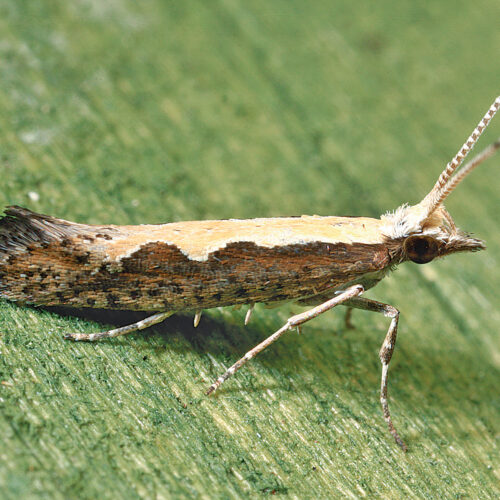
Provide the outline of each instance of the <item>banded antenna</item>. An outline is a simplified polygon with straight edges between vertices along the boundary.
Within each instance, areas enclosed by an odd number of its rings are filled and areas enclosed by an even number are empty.
[[[427,216],[432,214],[442,203],[445,199],[469,173],[485,160],[494,154],[496,150],[500,148],[500,138],[475,157],[461,169],[457,171],[465,158],[472,149],[485,129],[500,107],[500,95],[495,100],[482,119],[452,160],[447,165],[445,169],[441,174],[433,188],[419,204],[424,210]],[[457,173],[453,176],[456,171]]]

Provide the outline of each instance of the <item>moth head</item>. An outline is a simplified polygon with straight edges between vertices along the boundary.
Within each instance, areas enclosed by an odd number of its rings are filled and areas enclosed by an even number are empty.
[[[466,177],[473,170],[497,151],[500,147],[500,139],[489,146],[461,168],[459,168],[500,106],[500,97],[497,98],[454,158],[448,164],[439,177],[434,186],[421,202],[413,206],[404,205],[398,208],[395,212],[384,215],[381,219],[385,222],[384,231],[387,238],[401,243],[401,260],[411,260],[417,263],[427,263],[435,258],[457,252],[481,250],[485,248],[484,242],[474,238],[457,228],[452,218],[444,206],[444,201]]]
[[[389,230],[388,238],[398,242],[401,249],[401,260],[410,260],[419,264],[424,264],[430,262],[436,258],[458,252],[480,251],[486,248],[483,241],[475,238],[457,228],[443,204],[430,215],[423,218],[416,209],[420,209],[419,205],[400,207],[394,214],[390,214],[383,217],[391,225],[387,226]]]

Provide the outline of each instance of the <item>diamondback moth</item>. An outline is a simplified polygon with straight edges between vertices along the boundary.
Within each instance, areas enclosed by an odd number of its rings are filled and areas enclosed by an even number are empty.
[[[442,203],[469,173],[500,148],[500,139],[489,146],[461,168],[462,163],[500,106],[499,96],[453,159],[448,164],[429,193],[415,206],[404,205],[378,218],[310,216],[237,220],[215,220],[132,226],[79,224],[36,213],[17,206],[7,207],[0,223],[0,297],[17,303],[41,306],[65,306],[152,311],[156,313],[137,323],[103,332],[90,334],[66,334],[65,339],[88,341],[119,336],[157,324],[176,312],[193,311],[195,327],[199,323],[202,310],[215,307],[246,304],[250,306],[244,322],[248,324],[255,303],[293,301],[313,308],[289,318],[281,328],[247,353],[212,384],[206,394],[211,393],[246,363],[288,331],[339,305],[377,312],[390,318],[390,325],[379,353],[382,366],[380,398],[384,418],[397,444],[405,451],[406,446],[393,425],[387,400],[388,368],[395,347],[399,314],[396,307],[360,296],[406,260],[422,264],[453,253],[478,251],[485,248],[484,242],[459,230]]]

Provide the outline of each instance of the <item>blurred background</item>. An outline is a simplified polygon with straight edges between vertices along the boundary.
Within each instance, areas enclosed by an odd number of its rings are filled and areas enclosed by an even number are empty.
[[[150,2],[83,0],[74,2],[7,1],[0,4],[0,206],[15,204],[77,222],[132,224],[215,218],[243,218],[306,214],[379,216],[405,202],[418,203],[500,92],[500,4],[494,0],[423,2],[280,1]],[[426,266],[405,265],[368,295],[402,310],[399,344],[391,368],[390,394],[394,419],[411,450],[404,458],[387,433],[378,404],[379,366],[377,352],[388,325],[386,318],[361,312],[354,315],[356,331],[343,331],[343,311],[332,312],[304,327],[304,336],[291,335],[262,355],[211,400],[202,395],[208,383],[249,348],[278,328],[294,308],[268,310],[258,306],[249,329],[241,326],[245,311],[210,311],[194,331],[191,318],[181,316],[145,333],[96,345],[67,344],[60,339],[66,331],[99,331],[105,324],[125,323],[131,316],[103,313],[101,323],[0,303],[0,486],[7,498],[173,497],[228,498],[275,493],[297,497],[446,497],[494,497],[499,495],[500,378],[498,182],[498,156],[473,174],[446,203],[458,226],[488,241],[488,252],[458,256]],[[477,147],[484,147],[500,135],[500,120],[496,118]]]

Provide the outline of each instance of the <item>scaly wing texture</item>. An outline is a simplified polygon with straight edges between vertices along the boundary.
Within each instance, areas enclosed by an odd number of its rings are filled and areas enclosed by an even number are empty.
[[[319,217],[185,222],[160,225],[126,226],[92,226],[73,223],[39,214],[17,207],[9,207],[0,223],[0,296],[22,303],[143,310],[193,310],[244,303],[271,302],[302,298],[325,293],[360,278],[367,273],[375,273],[389,267],[391,259],[376,230],[379,221],[370,219]]]

